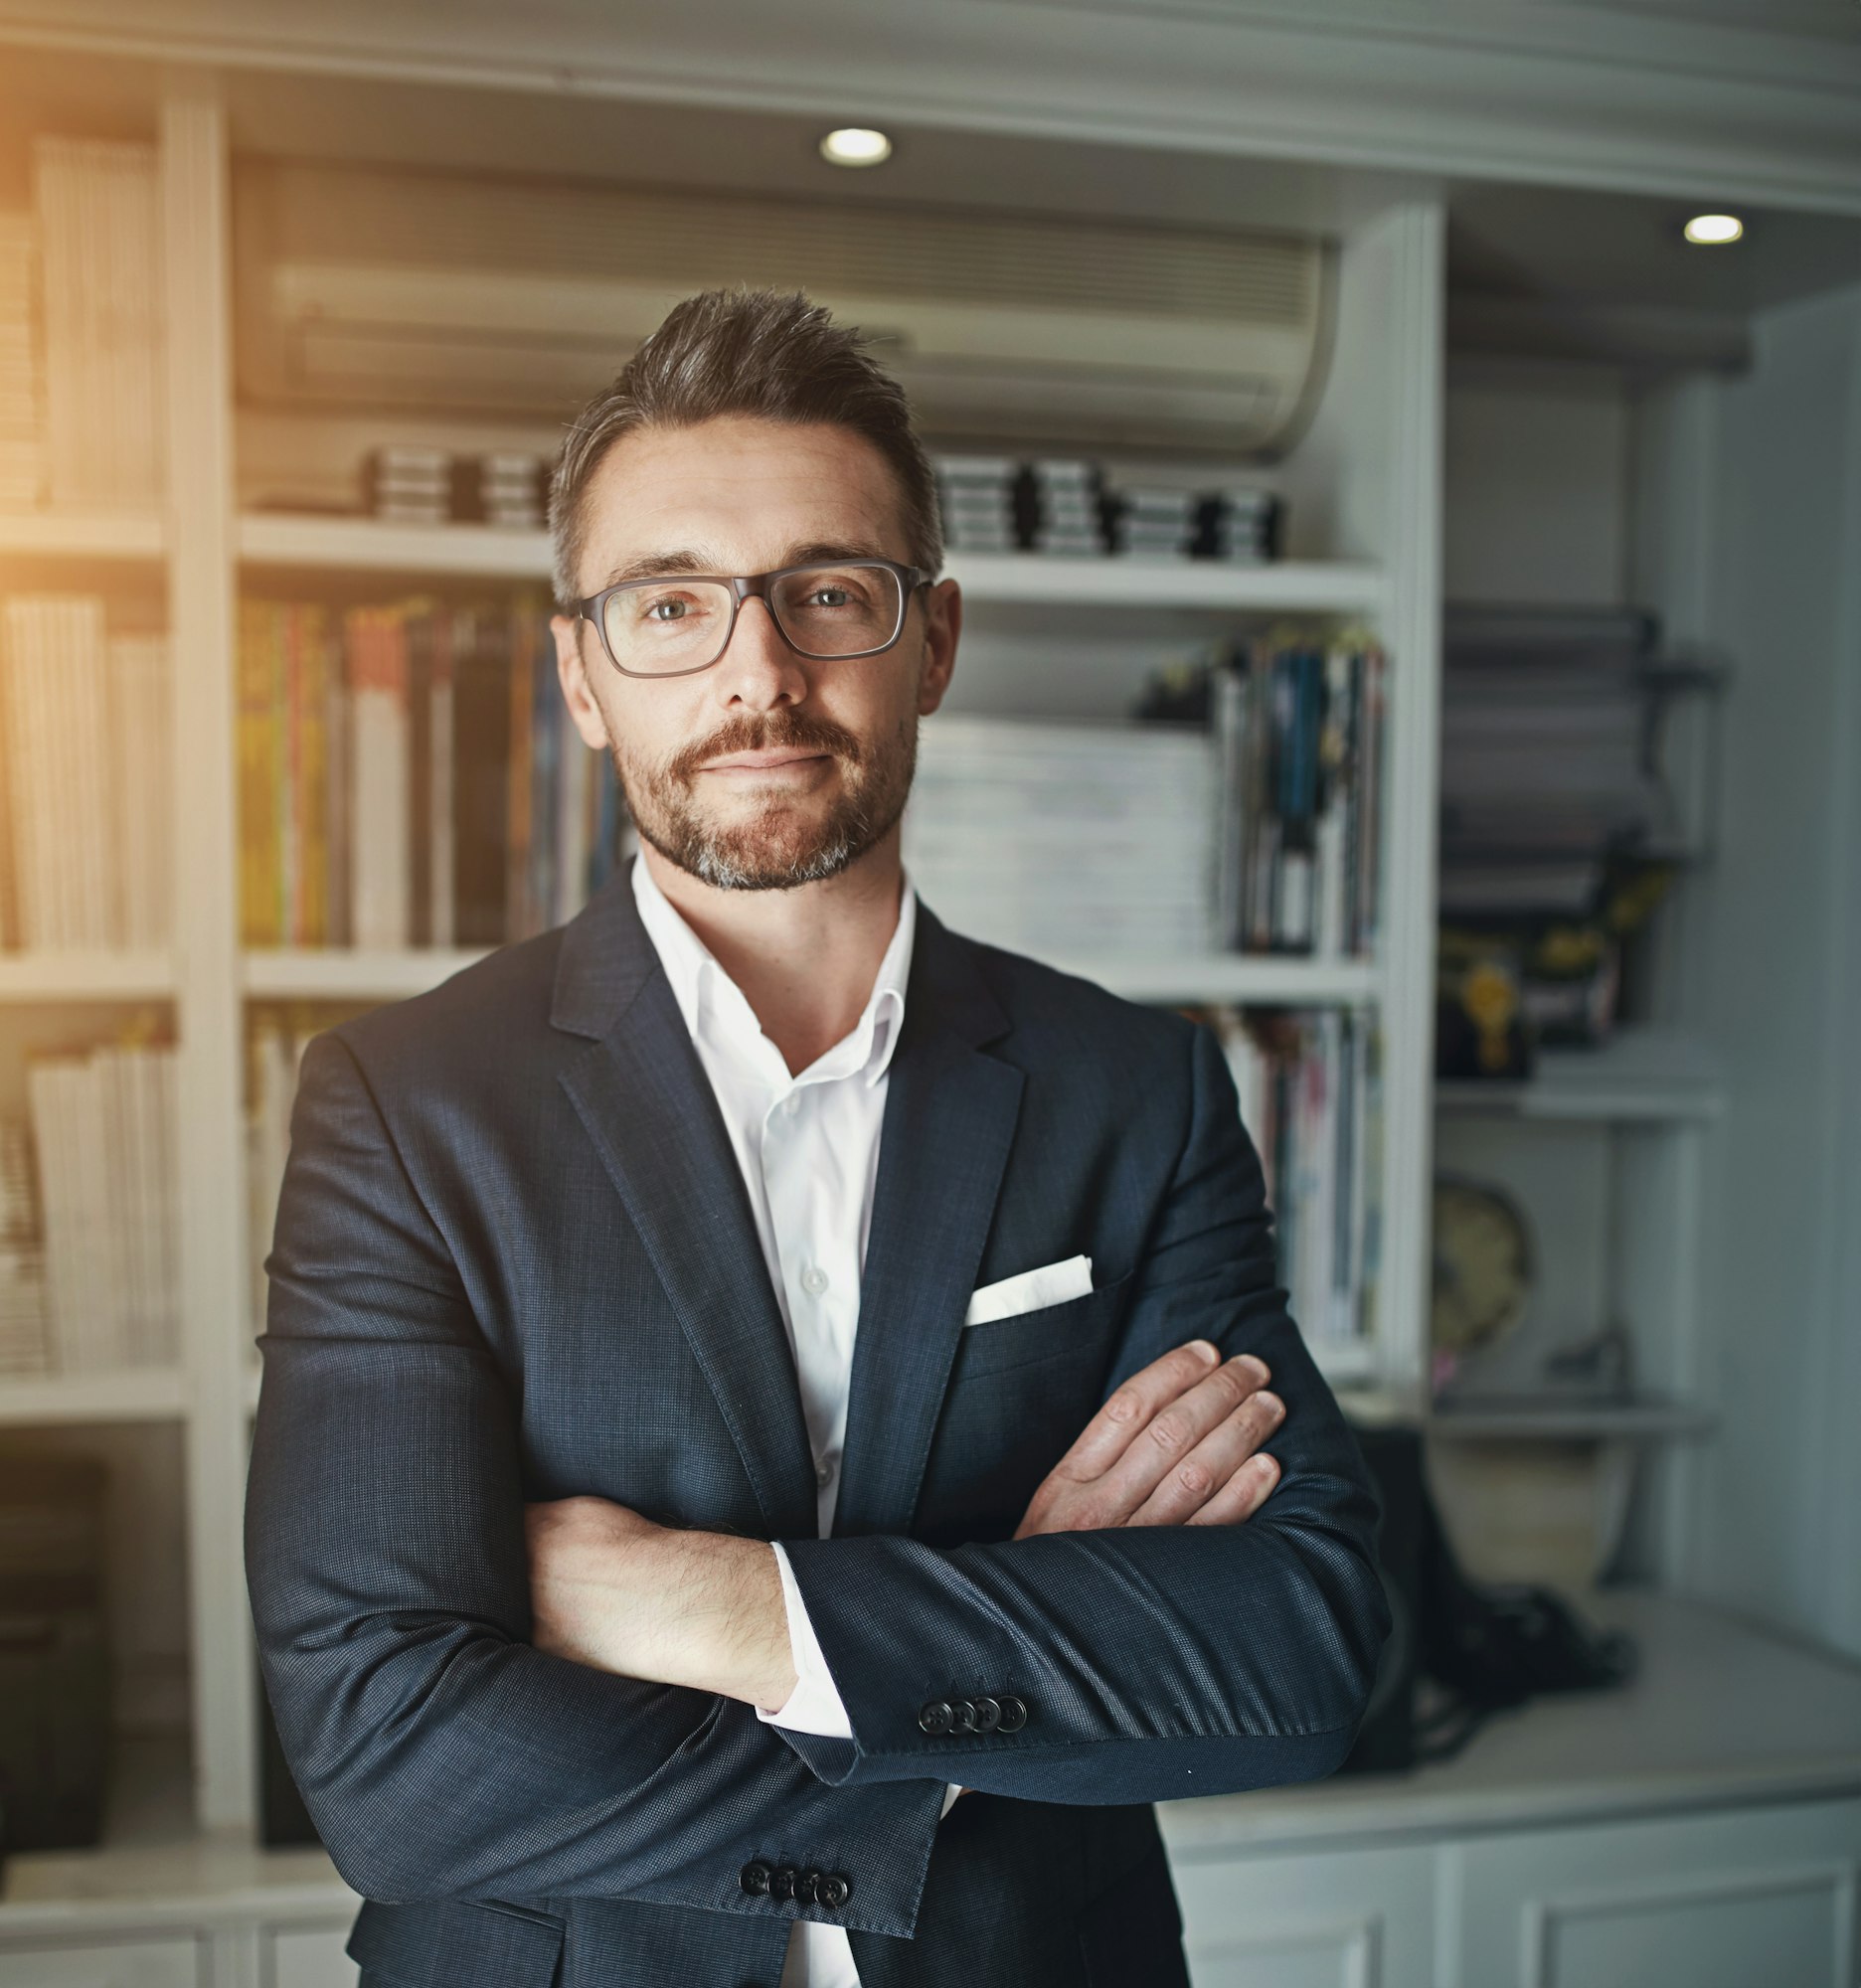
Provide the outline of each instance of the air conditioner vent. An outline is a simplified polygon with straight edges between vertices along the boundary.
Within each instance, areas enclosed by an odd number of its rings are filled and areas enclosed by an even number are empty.
[[[1322,242],[1284,235],[1161,229],[1066,218],[486,179],[366,168],[252,162],[237,182],[243,385],[259,399],[561,412],[565,400],[597,389],[680,295],[733,281],[802,289],[883,338],[929,422],[979,433],[1017,424],[1030,434],[1263,448],[1301,414],[1320,368],[1327,324],[1330,258]]]

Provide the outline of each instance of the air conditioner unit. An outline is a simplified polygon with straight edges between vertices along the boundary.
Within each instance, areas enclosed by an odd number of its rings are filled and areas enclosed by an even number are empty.
[[[696,290],[737,281],[802,290],[869,334],[933,435],[1274,454],[1296,439],[1314,406],[1330,344],[1336,251],[1322,239],[914,207],[496,180],[353,167],[254,162],[239,174],[237,200],[241,388],[257,403],[562,418],[605,384],[675,302]]]

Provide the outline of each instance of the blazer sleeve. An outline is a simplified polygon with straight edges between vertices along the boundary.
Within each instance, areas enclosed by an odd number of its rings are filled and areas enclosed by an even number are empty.
[[[796,1863],[851,1874],[855,1893],[830,1922],[899,1935],[911,1932],[942,1799],[940,1774],[865,1790],[828,1788],[746,1704],[620,1677],[534,1649],[517,1417],[511,1391],[475,1321],[450,1252],[399,1159],[361,1063],[334,1031],[313,1038],[304,1056],[271,1250],[262,1376],[245,1507],[245,1560],[261,1671],[287,1761],[315,1826],[344,1880],[369,1899],[604,1895],[761,1915],[817,1916],[811,1908],[748,1895],[739,1875],[750,1860]]]
[[[1285,1308],[1260,1159],[1243,1125],[1233,1079],[1210,1030],[1192,1028],[1189,1126],[1137,1273],[1111,1381],[1112,1387],[1172,1347],[1205,1335],[1230,1356],[1252,1350],[1267,1362],[1287,1413],[1268,1444],[1282,1470],[1274,1491],[1247,1522],[1231,1527],[1126,1528],[937,1549],[898,1536],[785,1541],[792,1572],[851,1720],[851,1740],[790,1732],[783,1737],[829,1784],[846,1788],[930,1772],[1002,1796],[1075,1803],[1124,1803],[1226,1793],[1324,1776],[1342,1763],[1363,1715],[1391,1619],[1374,1553],[1379,1504],[1358,1444]],[[919,1722],[925,1704],[981,1694],[1019,1697],[1027,1722],[1012,1734],[929,1734]]]

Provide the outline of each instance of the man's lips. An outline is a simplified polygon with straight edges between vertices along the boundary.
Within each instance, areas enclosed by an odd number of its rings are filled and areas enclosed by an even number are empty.
[[[808,752],[790,748],[770,748],[760,751],[743,753],[699,767],[701,771],[744,773],[768,770],[772,768],[815,760],[827,756],[822,753]]]

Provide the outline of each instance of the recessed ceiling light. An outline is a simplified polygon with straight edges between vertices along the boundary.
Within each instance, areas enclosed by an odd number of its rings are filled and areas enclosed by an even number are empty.
[[[847,127],[830,131],[820,141],[819,149],[823,158],[836,165],[852,167],[877,165],[889,158],[893,149],[889,137],[878,129]]]
[[[1699,245],[1720,245],[1738,241],[1743,235],[1743,225],[1737,217],[1724,214],[1708,214],[1695,217],[1685,224],[1684,235],[1688,242]]]

